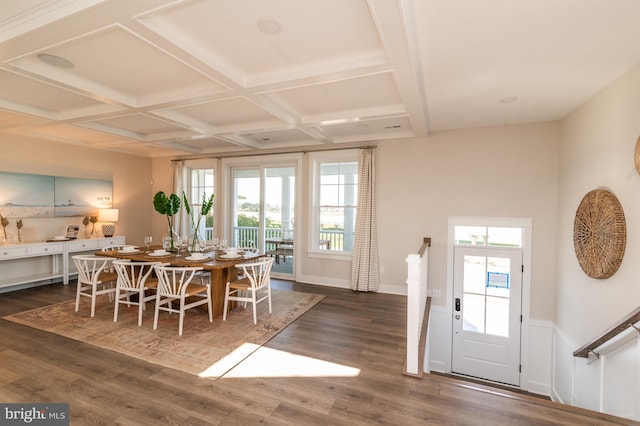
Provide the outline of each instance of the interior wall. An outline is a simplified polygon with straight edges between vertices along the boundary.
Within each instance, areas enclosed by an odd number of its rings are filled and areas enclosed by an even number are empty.
[[[640,177],[634,167],[634,151],[640,130],[640,65],[633,68],[567,118],[562,124],[561,164],[558,227],[558,283],[556,293],[556,339],[561,341],[555,348],[567,348],[563,351],[555,350],[555,391],[560,399],[566,402],[579,401],[579,405],[592,400],[593,389],[586,389],[582,386],[568,386],[577,367],[571,352],[591,340],[640,305],[640,288],[638,281],[640,246],[637,236],[640,225]],[[620,268],[611,278],[600,280],[590,278],[580,269],[573,246],[573,225],[577,207],[586,193],[596,188],[608,188],[618,197],[624,211],[627,231],[626,249]],[[635,390],[631,388],[631,394],[639,395],[640,379],[636,379]],[[635,365],[640,366],[640,358]]]
[[[429,286],[440,290],[441,296],[433,301],[434,305],[446,304],[447,236],[448,216],[533,217],[532,318],[552,321],[554,313],[555,260],[559,127],[553,123],[547,124],[447,132],[424,138],[378,142],[377,160],[378,235],[380,247],[380,265],[385,269],[380,278],[382,291],[406,295],[406,255],[417,251],[424,237],[431,237]],[[350,262],[303,257],[299,259],[299,281],[348,287],[351,267]],[[170,191],[171,163],[169,158],[153,159],[153,193],[159,190]],[[155,212],[153,216],[154,237],[166,231],[166,221]],[[304,206],[308,200],[308,161],[303,161],[302,184],[306,194],[301,201]],[[305,207],[301,212],[305,218],[308,213]],[[301,219],[298,226],[308,223]]]
[[[143,238],[151,229],[149,221],[152,206],[149,194],[149,178],[151,174],[151,161],[145,158],[105,151],[96,150],[74,145],[3,135],[0,144],[2,152],[0,159],[0,170],[6,172],[25,173],[93,179],[107,179],[113,181],[113,206],[119,209],[119,221],[116,225],[116,235],[126,235],[127,243],[143,244]],[[67,225],[78,225],[83,230],[82,221],[84,217],[70,217],[66,218],[23,218],[24,227],[22,231],[26,241],[42,241],[57,235],[65,235]],[[15,233],[15,222],[18,218],[10,218],[10,224],[7,230]],[[101,225],[97,223],[96,228],[101,235]]]
[[[433,306],[444,306],[451,297],[447,293],[447,247],[448,217],[453,216],[504,217],[533,218],[533,260],[531,303],[531,317],[542,320],[553,320],[554,308],[553,294],[555,286],[555,251],[559,134],[558,124],[531,125],[446,132],[407,142],[388,142],[380,144],[378,155],[378,221],[381,263],[385,268],[382,281],[390,285],[403,286],[406,279],[406,254],[418,251],[423,237],[431,237],[429,276],[429,289],[440,290],[440,297],[433,297]]]

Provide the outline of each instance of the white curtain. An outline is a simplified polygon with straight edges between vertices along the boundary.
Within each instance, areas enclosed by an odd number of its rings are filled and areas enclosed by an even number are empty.
[[[380,281],[378,251],[375,191],[375,147],[360,148],[359,156],[358,197],[352,258],[351,289],[366,292],[379,290]]]

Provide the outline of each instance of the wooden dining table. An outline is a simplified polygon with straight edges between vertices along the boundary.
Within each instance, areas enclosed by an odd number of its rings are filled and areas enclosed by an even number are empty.
[[[237,258],[231,259],[220,258],[224,253],[213,251],[208,253],[208,258],[201,260],[191,260],[185,259],[191,256],[189,252],[182,252],[172,253],[162,256],[153,256],[154,249],[160,249],[161,247],[155,247],[151,246],[149,252],[143,249],[130,253],[115,250],[111,251],[99,251],[94,255],[120,259],[128,259],[133,261],[156,262],[168,263],[172,266],[197,266],[210,273],[210,277],[212,297],[213,316],[222,315],[224,307],[225,291],[227,281],[232,281],[237,279],[237,271],[235,265],[265,256],[264,254],[256,253],[246,253]]]

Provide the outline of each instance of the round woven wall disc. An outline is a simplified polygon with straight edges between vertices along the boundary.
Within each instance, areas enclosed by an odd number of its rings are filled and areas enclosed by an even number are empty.
[[[605,279],[611,277],[618,269],[623,259],[626,243],[626,224],[623,209],[614,194],[607,190],[598,189],[591,191],[585,195],[578,207],[574,223],[574,246],[577,258],[582,269],[588,276],[597,279]]]

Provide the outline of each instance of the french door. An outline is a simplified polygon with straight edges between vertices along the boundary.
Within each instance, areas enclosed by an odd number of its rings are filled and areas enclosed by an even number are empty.
[[[289,278],[294,276],[295,268],[295,212],[296,164],[279,164],[278,165],[243,167],[235,167],[231,168],[232,186],[232,210],[233,236],[229,243],[239,247],[255,247],[275,259],[272,275]]]
[[[522,267],[522,249],[461,246],[454,249],[454,288],[452,372],[503,383],[520,386],[520,374]]]

